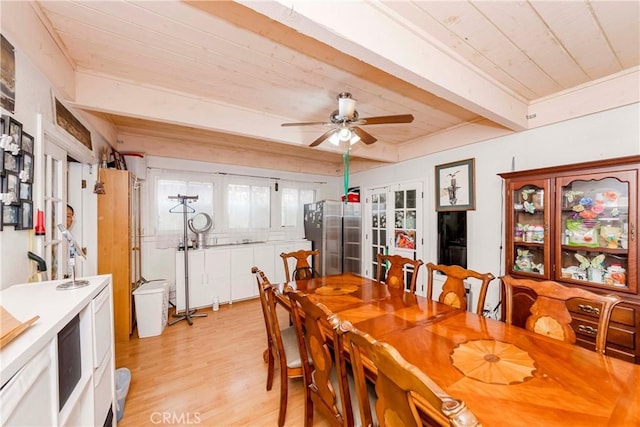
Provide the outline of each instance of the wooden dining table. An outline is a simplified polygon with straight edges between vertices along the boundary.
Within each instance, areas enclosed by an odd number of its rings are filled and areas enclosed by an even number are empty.
[[[407,361],[417,366],[449,394],[464,401],[484,426],[640,426],[640,366],[604,355],[469,312],[460,310],[352,273],[295,281],[280,285],[279,298],[283,304],[289,304],[282,289],[288,285],[308,295],[313,301],[322,303],[339,316],[376,339],[393,345]]]

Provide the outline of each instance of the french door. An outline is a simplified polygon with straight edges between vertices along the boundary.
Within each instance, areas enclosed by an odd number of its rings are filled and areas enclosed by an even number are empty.
[[[369,277],[375,277],[377,270],[377,253],[400,255],[412,259],[421,259],[423,253],[422,206],[423,191],[421,182],[412,182],[365,190],[364,245],[365,249],[364,274]],[[409,283],[413,273],[412,269],[405,269],[405,283]],[[417,292],[424,293],[424,281],[420,280],[417,287]]]
[[[67,177],[67,152],[49,140],[45,139],[44,150],[44,191],[45,233],[44,246],[45,260],[50,273],[50,278],[53,280],[62,278],[67,272],[67,245],[56,225],[61,224],[66,225],[66,199]]]

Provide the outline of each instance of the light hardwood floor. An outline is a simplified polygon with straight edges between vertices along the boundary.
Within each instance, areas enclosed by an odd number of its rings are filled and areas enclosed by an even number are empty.
[[[124,415],[117,426],[122,427],[153,425],[182,425],[222,427],[247,426],[277,426],[279,403],[279,379],[277,367],[272,391],[266,391],[267,368],[262,357],[266,344],[266,333],[259,300],[255,299],[222,306],[215,313],[210,309],[200,309],[198,313],[208,313],[207,317],[194,319],[193,326],[184,321],[166,327],[160,336],[139,339],[135,331],[130,341],[116,344],[116,367],[128,367],[133,374],[124,409]],[[304,407],[302,379],[289,380],[289,399],[286,426],[302,426]],[[317,426],[329,426],[327,420],[316,410],[313,423]],[[280,309],[281,325],[288,325],[287,313]]]

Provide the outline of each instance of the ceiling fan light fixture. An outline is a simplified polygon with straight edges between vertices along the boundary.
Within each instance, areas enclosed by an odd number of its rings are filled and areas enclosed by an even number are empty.
[[[353,133],[352,132],[352,136],[349,141],[351,146],[352,145],[353,145],[362,140],[361,139],[357,134]]]
[[[340,137],[338,132],[334,132],[328,139],[328,140],[331,144],[335,146],[339,146],[340,142]]]
[[[340,141],[345,142],[350,140],[353,134],[352,133],[351,129],[347,128],[348,127],[344,127],[339,130],[338,135]]]

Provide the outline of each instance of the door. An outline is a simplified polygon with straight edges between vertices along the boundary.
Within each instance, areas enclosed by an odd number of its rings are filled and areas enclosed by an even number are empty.
[[[67,172],[67,152],[49,140],[45,140],[44,153],[44,190],[45,233],[44,246],[45,260],[50,273],[50,279],[54,280],[62,278],[69,273],[68,264],[67,242],[63,238],[58,228],[58,224],[66,225],[66,194]]]
[[[411,182],[373,189],[365,190],[365,234],[364,238],[365,252],[365,270],[363,274],[369,277],[374,277],[377,270],[377,262],[376,257],[378,253],[393,254],[412,259],[421,259],[423,253],[422,212],[423,200],[422,182]],[[424,292],[424,280],[418,280],[417,290],[420,294]],[[407,270],[405,274],[405,283],[409,282],[413,271]]]

